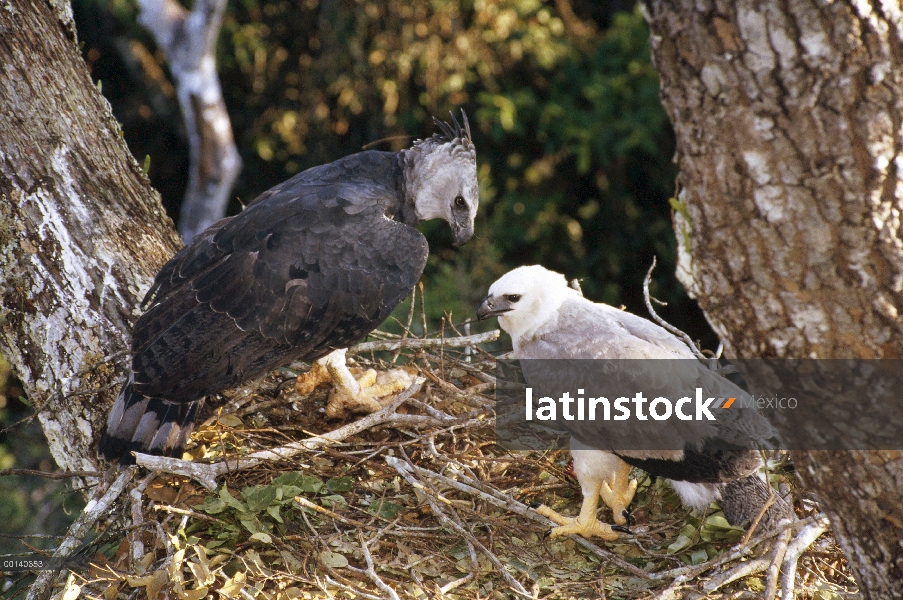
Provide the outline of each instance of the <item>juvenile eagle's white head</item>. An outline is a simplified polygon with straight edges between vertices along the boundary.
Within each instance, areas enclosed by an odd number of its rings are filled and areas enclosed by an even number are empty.
[[[454,245],[459,246],[470,240],[474,231],[474,222],[479,202],[475,151],[466,114],[462,111],[463,127],[453,115],[451,124],[434,119],[441,132],[427,139],[418,141],[406,154],[405,184],[408,194],[412,199],[414,211],[418,220],[443,219],[449,223],[454,237]]]
[[[573,298],[582,298],[579,292],[569,287],[564,276],[538,265],[519,267],[509,272],[493,283],[477,311],[477,315],[480,320],[494,316],[498,317],[501,328],[511,335],[516,349],[522,338],[530,337],[548,323],[557,321],[559,308],[567,300]]]

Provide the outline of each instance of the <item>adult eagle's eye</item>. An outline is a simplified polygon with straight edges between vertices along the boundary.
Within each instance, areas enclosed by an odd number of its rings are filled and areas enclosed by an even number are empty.
[[[462,209],[467,208],[467,204],[465,200],[462,196],[458,195],[454,200],[454,206],[459,209]]]
[[[516,303],[520,300],[522,296],[518,294],[509,294],[505,296],[506,300],[512,303]]]

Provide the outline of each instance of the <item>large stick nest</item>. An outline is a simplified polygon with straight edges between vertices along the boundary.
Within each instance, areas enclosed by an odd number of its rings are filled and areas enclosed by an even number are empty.
[[[495,445],[493,399],[495,363],[489,353],[433,346],[392,352],[356,353],[357,366],[386,369],[400,362],[424,379],[384,411],[355,428],[361,416],[330,422],[323,413],[329,391],[325,386],[304,397],[294,392],[295,371],[282,369],[228,394],[226,406],[212,412],[194,434],[188,452],[196,462],[219,463],[218,489],[209,492],[210,475],[145,474],[93,545],[92,555],[72,570],[66,589],[106,598],[375,598],[624,598],[763,597],[795,585],[797,597],[826,599],[853,596],[856,588],[840,550],[828,534],[818,537],[825,524],[812,501],[793,493],[800,521],[779,531],[758,531],[742,546],[743,531],[731,528],[714,505],[703,515],[689,514],[668,484],[635,470],[640,485],[632,508],[632,533],[613,543],[592,543],[580,538],[548,538],[549,522],[527,506],[540,501],[568,515],[578,512],[582,493],[568,469],[567,452],[508,452]],[[793,474],[780,457],[769,463],[773,484],[793,484]],[[599,518],[611,523],[611,513],[604,507]],[[260,462],[238,461],[257,452]],[[785,582],[779,585],[782,562]]]

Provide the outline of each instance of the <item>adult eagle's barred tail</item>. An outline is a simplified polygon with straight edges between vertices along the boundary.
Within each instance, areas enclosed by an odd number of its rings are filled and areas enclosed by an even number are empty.
[[[144,396],[134,391],[132,386],[133,382],[131,378],[123,387],[111,411],[106,428],[99,445],[100,453],[107,461],[117,461],[124,466],[134,464],[135,460],[132,452],[166,456],[180,456],[194,425],[194,420],[204,400],[188,402],[171,402],[163,399]]]

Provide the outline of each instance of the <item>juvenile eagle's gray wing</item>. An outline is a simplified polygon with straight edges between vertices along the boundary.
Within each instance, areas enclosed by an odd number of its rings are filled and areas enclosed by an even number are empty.
[[[694,358],[692,352],[681,341],[661,327],[645,319],[604,304],[596,304],[582,298],[574,298],[563,303],[559,310],[556,326],[534,338],[520,350],[519,358],[600,359],[665,359]]]
[[[347,199],[349,186],[288,186],[233,218],[221,221],[177,255],[161,271],[148,296],[150,308],[138,322],[133,335],[133,371],[135,392],[174,401],[190,401],[219,391],[291,360],[312,360],[357,341],[381,323],[418,282],[428,255],[427,241],[416,229],[387,218],[372,201],[363,209],[359,198]],[[361,186],[364,194],[378,194],[386,191]]]
[[[577,298],[566,301],[560,308],[556,325],[521,343],[518,359],[537,359],[606,360],[595,365],[604,372],[589,372],[582,363],[521,361],[525,377],[558,391],[574,388],[577,381],[590,394],[591,389],[602,395],[608,390],[643,392],[647,399],[663,396],[673,399],[685,396],[693,397],[696,388],[702,388],[705,397],[737,397],[744,392],[731,382],[704,367],[680,340],[654,323],[609,306]],[[660,476],[687,481],[723,481],[748,474],[759,465],[758,455],[746,450],[772,437],[773,429],[754,409],[735,407],[718,412],[718,421],[684,421],[672,418],[649,427],[639,427],[635,421],[612,422],[558,420],[570,433],[586,445],[612,451],[628,462]]]

